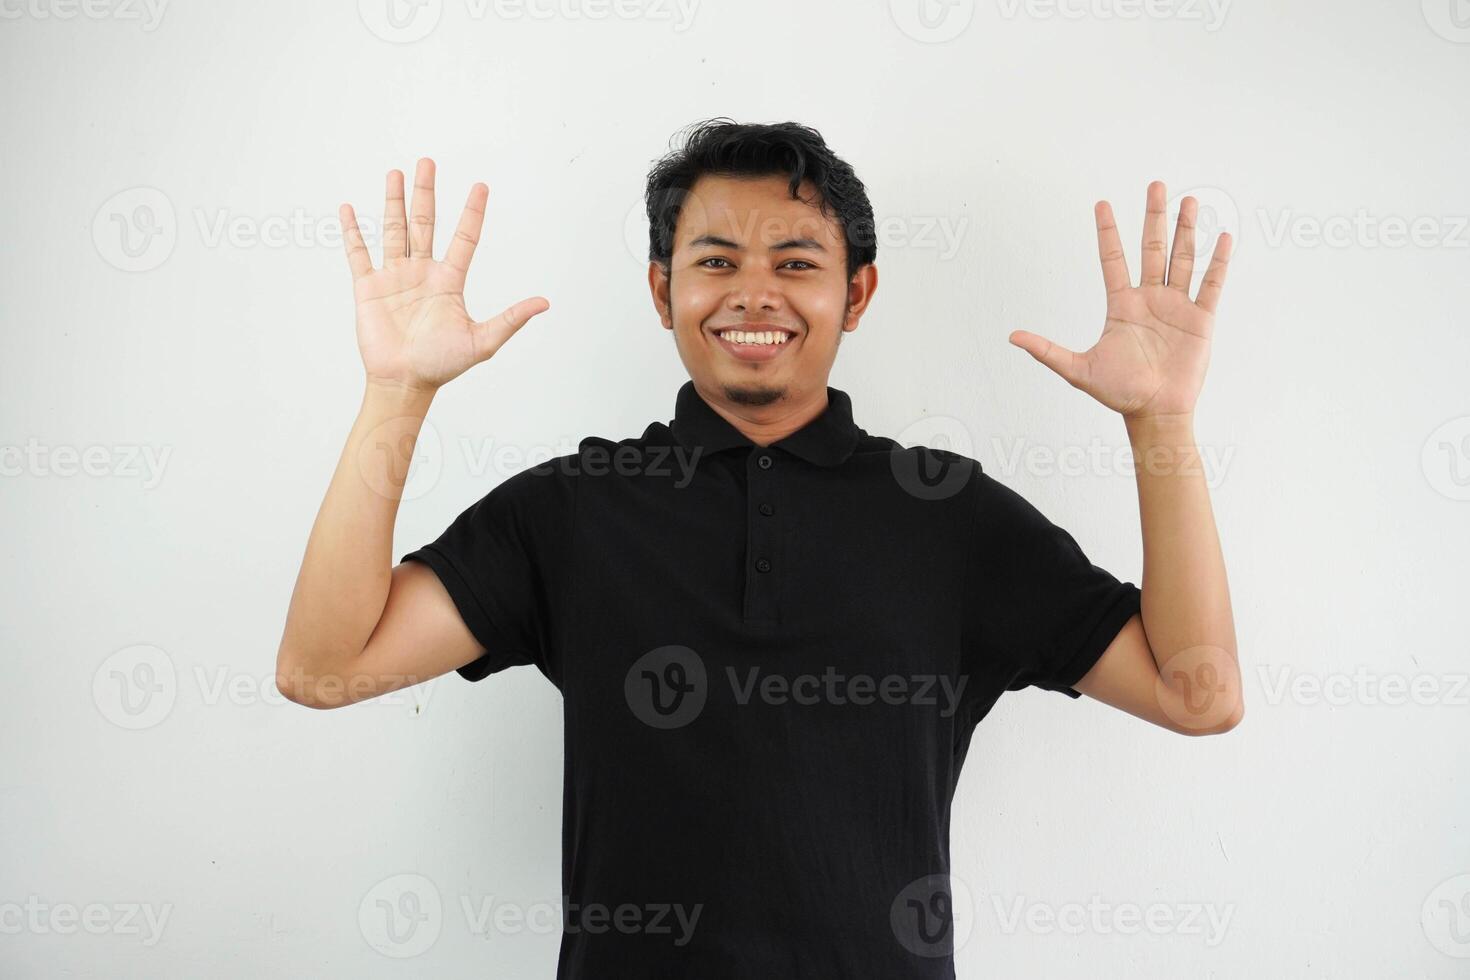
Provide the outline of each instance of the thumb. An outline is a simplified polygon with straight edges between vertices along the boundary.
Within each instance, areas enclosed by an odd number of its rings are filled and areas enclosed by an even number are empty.
[[[1080,387],[1085,370],[1085,363],[1082,356],[1046,338],[1024,330],[1015,330],[1009,336],[1010,343],[1024,350],[1075,387]]]
[[[487,352],[484,357],[490,357],[516,332],[533,317],[549,309],[551,303],[543,297],[538,296],[522,300],[508,307],[499,314],[489,319],[475,323],[473,329],[477,342],[477,349]]]

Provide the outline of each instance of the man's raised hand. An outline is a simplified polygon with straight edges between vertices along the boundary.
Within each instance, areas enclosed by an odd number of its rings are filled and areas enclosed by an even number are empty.
[[[483,182],[473,185],[453,237],[441,261],[433,258],[435,209],[433,160],[419,159],[414,180],[411,222],[405,214],[404,176],[398,169],[388,172],[383,230],[383,258],[381,268],[374,268],[350,204],[343,203],[339,210],[347,259],[353,276],[357,338],[368,381],[431,392],[491,356],[523,325],[551,305],[538,295],[522,300],[487,320],[477,322],[468,314],[462,297],[466,275],[481,233],[488,190]]]
[[[1107,295],[1107,312],[1102,334],[1090,350],[1079,354],[1024,329],[1011,332],[1009,339],[1074,386],[1130,419],[1191,417],[1204,380],[1216,312],[1233,244],[1228,233],[1220,233],[1195,300],[1189,294],[1194,263],[1197,200],[1186,196],[1181,203],[1171,256],[1167,264],[1166,188],[1157,180],[1148,186],[1140,285],[1133,287],[1110,204],[1101,200],[1095,207],[1099,253]]]

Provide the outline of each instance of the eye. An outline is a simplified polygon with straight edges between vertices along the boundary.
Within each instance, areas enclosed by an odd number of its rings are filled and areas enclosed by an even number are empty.
[[[711,268],[716,268],[711,266],[707,266],[706,263],[711,262],[727,262],[723,257],[713,256],[700,261],[695,264]]]
[[[803,260],[792,260],[786,265],[795,264],[802,265],[808,268],[815,268],[815,266],[810,263]]]

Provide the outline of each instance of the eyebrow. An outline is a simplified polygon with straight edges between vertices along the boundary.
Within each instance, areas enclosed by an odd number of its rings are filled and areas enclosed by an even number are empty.
[[[741,246],[734,242],[716,235],[706,234],[697,237],[689,243],[691,248],[708,247],[716,247],[737,250],[741,250]],[[796,248],[802,248],[825,252],[826,248],[819,242],[810,238],[796,238],[778,242],[771,246],[770,251],[777,251]]]

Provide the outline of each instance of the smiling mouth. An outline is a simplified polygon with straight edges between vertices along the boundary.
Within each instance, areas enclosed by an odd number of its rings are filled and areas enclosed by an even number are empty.
[[[757,330],[748,330],[737,328],[724,328],[714,331],[716,336],[725,342],[739,346],[762,347],[778,347],[788,342],[795,336],[795,332],[780,328],[772,328]]]

